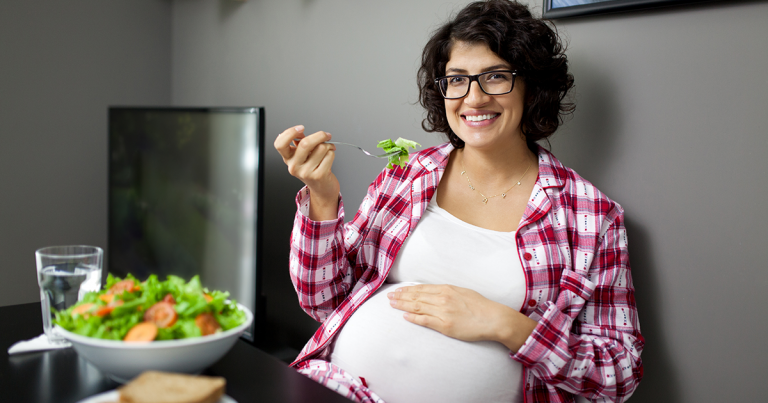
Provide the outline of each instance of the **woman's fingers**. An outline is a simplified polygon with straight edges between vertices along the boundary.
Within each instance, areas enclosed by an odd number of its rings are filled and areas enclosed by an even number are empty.
[[[286,163],[292,156],[295,150],[294,139],[299,138],[304,138],[304,126],[299,125],[288,129],[281,133],[276,139],[274,143],[274,146]]]
[[[404,316],[406,320],[435,330],[447,336],[466,341],[486,340],[493,339],[488,336],[494,323],[494,313],[500,305],[485,298],[480,294],[469,289],[447,285],[426,285],[421,285],[401,287],[394,292],[387,295],[393,308],[404,311]]]
[[[324,143],[331,138],[329,133],[320,131],[307,136],[304,132],[304,126],[298,125],[283,131],[276,139],[274,145],[288,167],[289,173],[306,183],[321,180],[329,175],[332,164],[335,146]]]

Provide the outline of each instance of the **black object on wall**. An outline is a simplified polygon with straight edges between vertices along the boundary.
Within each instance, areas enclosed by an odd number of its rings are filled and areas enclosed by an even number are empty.
[[[719,0],[544,0],[543,13],[543,17],[547,19],[556,19],[598,14],[629,11],[652,8],[697,3],[702,3],[715,1]]]

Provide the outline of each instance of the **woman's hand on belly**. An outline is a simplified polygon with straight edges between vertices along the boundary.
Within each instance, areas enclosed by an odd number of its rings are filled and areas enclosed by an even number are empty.
[[[392,307],[404,311],[404,318],[410,322],[432,329],[453,338],[465,341],[475,341],[488,340],[500,342],[513,352],[517,352],[536,327],[537,322],[510,307],[488,299],[470,289],[448,285],[419,284],[421,285],[401,287],[387,295]]]

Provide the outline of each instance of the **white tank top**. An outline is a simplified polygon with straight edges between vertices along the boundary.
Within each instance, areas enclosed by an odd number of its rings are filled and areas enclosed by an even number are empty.
[[[331,361],[356,376],[365,378],[368,386],[388,403],[425,402],[522,402],[522,366],[510,357],[510,351],[500,343],[488,341],[466,342],[451,338],[430,329],[407,322],[402,316],[403,312],[392,308],[386,295],[399,286],[422,283],[435,284],[450,284],[475,290],[487,298],[520,310],[525,296],[525,278],[517,252],[514,232],[498,232],[474,226],[460,220],[437,206],[434,196],[423,216],[403,245],[385,284],[352,315],[335,340]]]

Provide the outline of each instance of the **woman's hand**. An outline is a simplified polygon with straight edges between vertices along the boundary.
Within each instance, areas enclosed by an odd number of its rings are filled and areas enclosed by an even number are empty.
[[[274,145],[288,167],[289,173],[307,185],[310,191],[310,207],[309,218],[316,221],[337,219],[337,215],[340,186],[338,180],[332,172],[331,168],[335,157],[335,146],[324,143],[332,138],[329,133],[320,131],[308,136],[304,136],[304,127],[300,125],[286,130],[276,138]],[[294,139],[301,139],[296,146]]]
[[[387,295],[393,308],[405,311],[404,318],[410,322],[435,330],[447,336],[465,341],[493,340],[503,344],[513,352],[517,352],[538,323],[512,308],[488,299],[473,290],[449,285],[438,285],[422,284],[418,285],[401,287]]]

